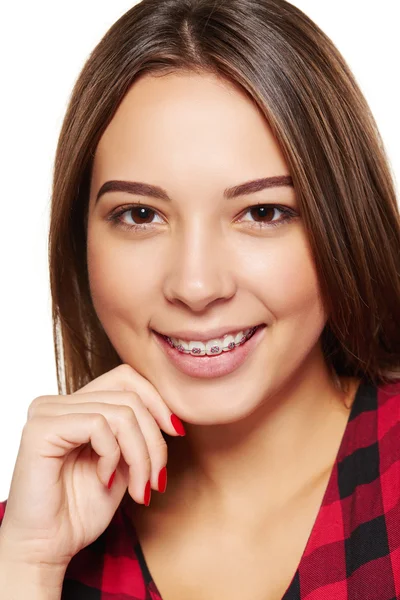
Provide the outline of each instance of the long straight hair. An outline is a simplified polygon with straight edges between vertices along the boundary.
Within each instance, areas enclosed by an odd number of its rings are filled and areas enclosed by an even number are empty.
[[[54,165],[49,243],[49,260],[54,342],[59,393],[71,393],[122,362],[107,336],[94,310],[89,288],[86,253],[86,228],[92,166],[97,143],[125,95],[138,78],[148,75],[156,77],[178,72],[216,75],[245,92],[267,119],[287,161],[315,264],[323,301],[328,317],[321,341],[325,359],[339,388],[341,376],[363,377],[377,384],[395,381],[400,378],[400,219],[393,181],[383,143],[371,112],[347,64],[330,39],[300,10],[283,0],[144,0],[134,6],[114,23],[87,59],[73,89],[59,136]]]

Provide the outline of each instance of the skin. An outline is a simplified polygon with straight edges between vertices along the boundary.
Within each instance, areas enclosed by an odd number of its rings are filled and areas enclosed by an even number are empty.
[[[281,150],[265,118],[244,92],[212,75],[178,74],[161,77],[142,76],[129,90],[96,148],[91,186],[88,225],[88,265],[92,297],[98,317],[120,357],[154,385],[172,411],[184,421],[187,437],[171,439],[167,493],[153,494],[151,507],[140,510],[148,515],[191,514],[200,517],[212,513],[220,530],[258,532],[260,524],[302,496],[308,485],[312,490],[299,513],[305,526],[301,539],[305,542],[319,506],[343,434],[358,381],[348,379],[348,395],[341,395],[334,387],[320,348],[320,336],[328,318],[323,309],[315,268],[293,187],[280,187],[229,200],[223,198],[224,188],[262,177],[290,174]],[[168,334],[186,327],[201,331],[234,323],[249,326],[265,322],[268,326],[256,351],[238,370],[224,377],[199,379],[181,373],[166,358],[156,342],[152,329]],[[105,220],[108,214],[121,205],[140,202],[155,211],[150,229],[142,232],[120,230]],[[173,202],[109,191],[95,204],[96,193],[107,180],[150,182],[166,189]],[[299,214],[294,220],[275,228],[254,229],[248,209],[258,203],[285,205]],[[132,213],[126,212],[123,221],[132,225]],[[269,219],[280,220],[284,216],[278,211]]]

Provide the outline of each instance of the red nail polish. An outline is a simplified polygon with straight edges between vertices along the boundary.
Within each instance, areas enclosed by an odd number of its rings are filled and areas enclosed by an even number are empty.
[[[146,484],[146,486],[144,489],[144,502],[145,506],[148,506],[150,504],[151,492],[151,485],[149,480]]]
[[[171,422],[177,433],[181,435],[182,436],[186,435],[186,433],[183,425],[180,419],[174,414],[172,414],[171,417]]]
[[[116,471],[116,469],[111,476],[108,484],[108,489],[110,489],[113,483],[115,477]]]
[[[144,498],[144,504],[149,507],[151,495],[151,485],[150,480],[149,480],[146,485],[145,489]]]
[[[167,471],[166,467],[163,467],[160,471],[158,479],[158,486],[159,492],[164,493],[166,488],[167,482]]]

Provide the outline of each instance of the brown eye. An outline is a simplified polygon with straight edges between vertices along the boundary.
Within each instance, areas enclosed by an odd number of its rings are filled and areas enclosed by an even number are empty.
[[[135,223],[136,224],[151,223],[154,218],[154,214],[155,214],[153,210],[149,208],[140,206],[133,207],[128,212]]]
[[[243,214],[239,222],[246,224],[246,227],[256,228],[257,230],[264,229],[269,229],[281,226],[286,224],[297,218],[298,216],[296,212],[288,207],[279,205],[267,204],[260,204],[249,207]],[[245,218],[246,214],[250,216],[250,220]]]
[[[260,206],[255,206],[249,209],[249,212],[251,216],[256,222],[273,220],[276,207],[269,205],[258,205]]]
[[[140,231],[149,230],[163,223],[163,220],[155,210],[143,205],[126,205],[119,208],[108,215],[106,219],[108,221],[114,226],[125,230]]]

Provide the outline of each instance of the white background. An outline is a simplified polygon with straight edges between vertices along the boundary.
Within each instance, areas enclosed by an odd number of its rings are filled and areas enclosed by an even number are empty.
[[[135,3],[131,0],[70,0],[66,2],[42,0],[1,3],[0,14],[1,31],[0,42],[1,86],[0,103],[1,132],[0,139],[1,211],[0,235],[1,283],[0,305],[2,322],[1,370],[0,469],[0,501],[7,498],[28,406],[36,396],[57,393],[50,311],[50,302],[47,263],[47,233],[53,159],[60,127],[72,87],[88,55],[112,24]],[[294,4],[311,17],[331,38],[345,57],[368,101],[381,131],[395,178],[400,181],[400,133],[398,67],[400,48],[398,29],[398,0],[330,0],[292,0]]]

